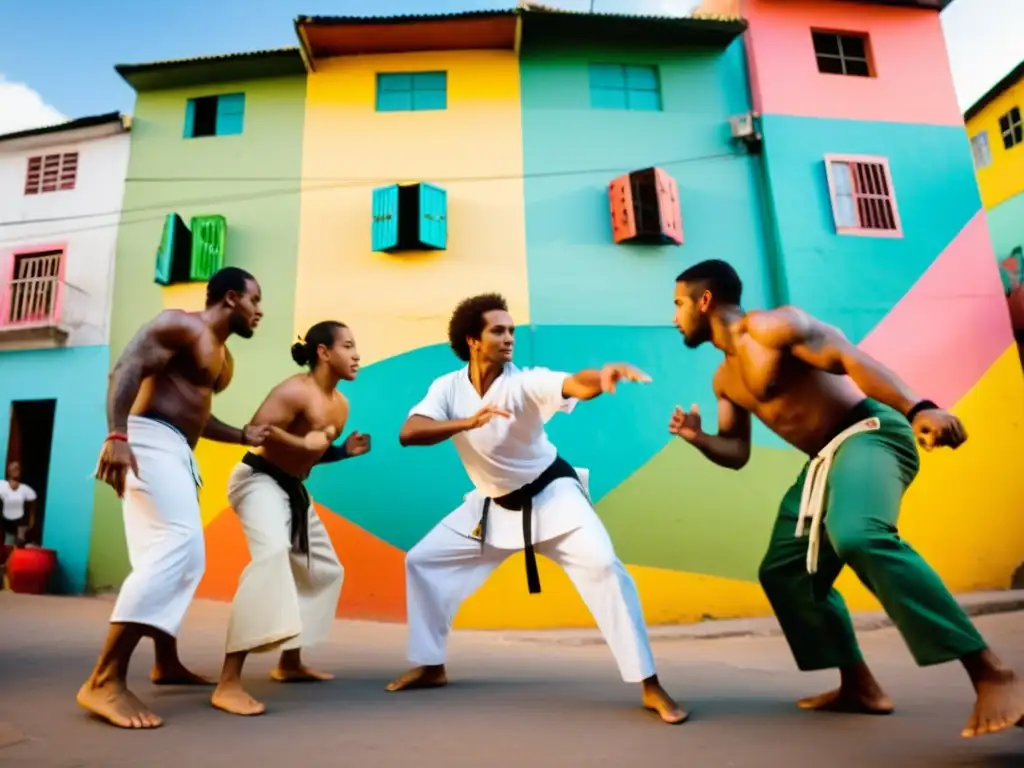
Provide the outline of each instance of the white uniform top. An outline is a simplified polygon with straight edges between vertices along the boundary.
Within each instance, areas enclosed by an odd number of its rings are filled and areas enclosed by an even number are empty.
[[[469,477],[479,492],[492,498],[503,496],[535,480],[557,458],[557,450],[547,437],[544,425],[557,412],[571,413],[577,403],[576,399],[562,397],[562,386],[570,374],[541,367],[520,369],[509,363],[481,399],[471,381],[468,366],[438,378],[431,385],[424,399],[410,410],[409,415],[419,415],[438,421],[457,420],[471,417],[486,404],[512,413],[511,419],[496,415],[484,426],[456,434],[452,439]]]
[[[33,489],[24,483],[19,483],[18,488],[12,488],[6,480],[0,480],[0,501],[3,507],[3,517],[8,520],[19,520],[25,515],[25,506],[27,502],[33,502],[37,500],[37,496]]]

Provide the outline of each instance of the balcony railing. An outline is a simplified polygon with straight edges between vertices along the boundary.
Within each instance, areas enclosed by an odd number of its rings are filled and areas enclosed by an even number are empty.
[[[0,295],[0,334],[8,335],[14,332],[48,331],[63,338],[84,320],[83,314],[88,296],[84,291],[57,277],[30,277],[10,280],[3,286]]]

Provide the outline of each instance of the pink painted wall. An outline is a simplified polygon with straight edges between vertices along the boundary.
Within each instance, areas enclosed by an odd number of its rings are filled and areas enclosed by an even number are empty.
[[[755,110],[766,114],[959,126],[963,123],[955,94],[938,12],[833,0],[743,0],[743,16],[749,20],[746,44],[751,66]],[[822,74],[817,71],[810,28],[867,33],[876,76],[869,78]]]

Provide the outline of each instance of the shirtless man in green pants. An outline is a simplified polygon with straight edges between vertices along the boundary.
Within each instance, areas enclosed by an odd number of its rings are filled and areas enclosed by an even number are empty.
[[[1024,721],[1024,685],[993,653],[932,568],[896,532],[902,496],[920,469],[915,441],[927,450],[944,445],[956,449],[968,436],[958,417],[915,395],[893,373],[861,351],[837,330],[792,307],[746,313],[740,306],[742,284],[734,268],[720,260],[698,262],[677,277],[675,291],[675,323],[690,349],[709,341],[726,355],[712,382],[718,402],[718,432],[713,436],[702,431],[699,411],[675,409],[668,430],[689,442],[716,464],[739,470],[751,456],[751,414],[811,459],[783,499],[759,577],[800,670],[839,669],[839,689],[798,702],[804,709],[890,714],[894,707],[863,660],[845,603],[832,583],[847,564],[881,603],[921,667],[959,659],[973,683],[978,699],[961,735],[971,737],[1000,731]]]

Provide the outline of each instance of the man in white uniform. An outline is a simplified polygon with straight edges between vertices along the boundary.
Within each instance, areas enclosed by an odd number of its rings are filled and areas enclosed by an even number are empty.
[[[648,376],[628,365],[612,365],[571,375],[542,368],[518,369],[511,362],[514,343],[514,324],[501,295],[487,294],[466,299],[456,308],[449,325],[449,341],[456,355],[469,365],[433,381],[424,400],[412,409],[399,435],[402,445],[434,445],[451,437],[475,489],[406,555],[409,660],[416,666],[388,686],[388,691],[445,686],[446,640],[458,608],[510,554],[525,550],[530,593],[540,592],[534,551],[540,552],[562,566],[585,602],[614,655],[624,682],[642,682],[642,703],[668,723],[682,723],[689,715],[660,687],[636,585],[619,558],[575,470],[561,458],[545,433],[544,424],[557,412],[571,412],[577,402],[614,392],[617,381],[649,382]]]
[[[19,545],[23,543],[27,533],[34,525],[34,505],[37,499],[35,491],[29,486],[21,482],[20,463],[12,460],[7,467],[6,480],[0,481],[0,503],[2,507],[4,538],[4,543],[8,545]]]

